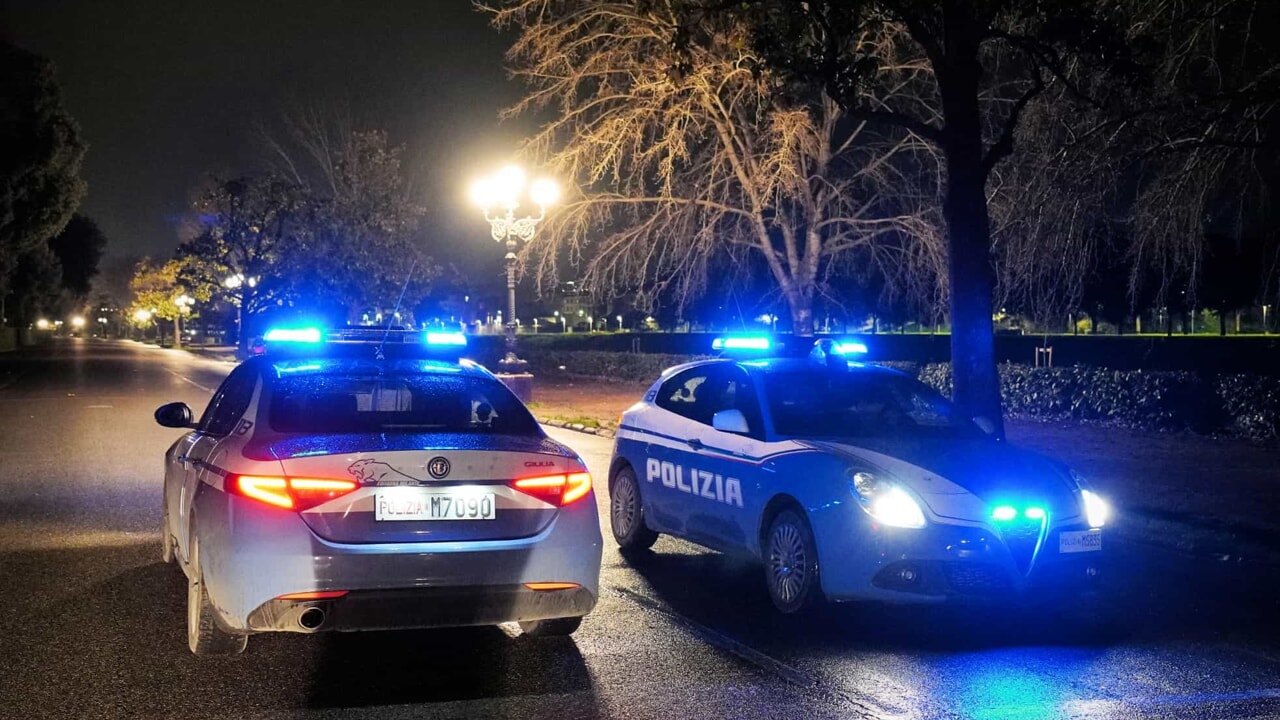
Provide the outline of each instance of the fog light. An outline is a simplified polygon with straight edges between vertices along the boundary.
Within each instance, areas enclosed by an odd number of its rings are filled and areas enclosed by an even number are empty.
[[[918,576],[917,572],[913,568],[905,567],[898,571],[898,576],[900,580],[907,583],[911,583],[915,582]]]

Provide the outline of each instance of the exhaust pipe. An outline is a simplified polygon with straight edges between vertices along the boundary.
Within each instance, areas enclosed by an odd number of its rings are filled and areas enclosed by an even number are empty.
[[[325,611],[318,607],[313,606],[304,610],[298,617],[298,623],[301,628],[308,631],[314,631],[320,628],[324,623],[326,619]]]

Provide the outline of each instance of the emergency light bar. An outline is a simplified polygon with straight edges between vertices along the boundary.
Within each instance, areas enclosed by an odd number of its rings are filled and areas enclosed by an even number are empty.
[[[320,343],[323,338],[320,328],[312,327],[305,328],[272,328],[264,336],[264,341],[275,343],[298,343],[313,344]]]
[[[465,335],[459,332],[427,331],[369,326],[356,326],[336,328],[326,331],[314,326],[270,328],[262,338],[270,354],[311,356],[360,355],[364,349],[378,348],[390,350],[400,357],[458,357],[466,350],[468,343]]]
[[[773,342],[770,337],[758,336],[727,336],[713,339],[712,350],[744,350],[767,351],[773,347]]]

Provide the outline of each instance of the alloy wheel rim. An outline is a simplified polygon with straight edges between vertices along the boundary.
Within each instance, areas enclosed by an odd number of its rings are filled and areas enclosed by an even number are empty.
[[[798,528],[790,523],[776,527],[770,538],[770,586],[775,596],[784,603],[790,604],[798,598],[807,579],[807,560],[803,542]]]
[[[636,510],[635,486],[629,479],[624,477],[616,484],[611,506],[613,524],[621,537],[629,537],[634,525]]]

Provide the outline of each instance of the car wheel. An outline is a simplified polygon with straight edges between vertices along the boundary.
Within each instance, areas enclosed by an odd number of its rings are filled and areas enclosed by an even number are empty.
[[[162,547],[161,560],[166,564],[170,564],[174,562],[175,558],[174,548],[175,544],[169,526],[167,506],[163,514],[162,525]]]
[[[613,535],[620,548],[625,551],[637,551],[649,549],[657,540],[658,534],[647,527],[644,519],[639,487],[634,471],[629,467],[623,467],[615,475],[609,485],[610,501],[610,522]]]
[[[812,608],[821,601],[821,593],[817,552],[811,528],[802,514],[792,510],[784,510],[776,515],[772,521],[765,539],[764,552],[766,583],[772,602],[779,611],[789,614]]]
[[[578,617],[546,619],[531,621],[525,621],[518,623],[524,635],[534,637],[561,637],[570,635],[580,627],[582,618]]]
[[[229,633],[221,629],[216,622],[214,610],[209,599],[198,561],[198,549],[193,540],[191,552],[191,577],[188,584],[188,609],[187,618],[189,647],[192,653],[199,656],[218,655],[233,655],[243,652],[247,644],[247,635]]]

